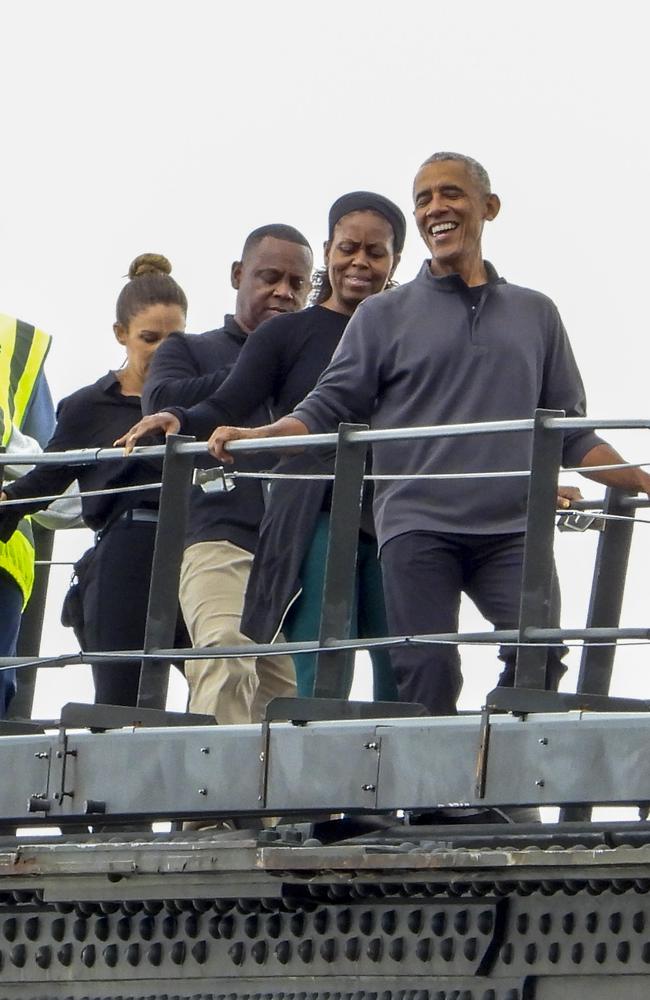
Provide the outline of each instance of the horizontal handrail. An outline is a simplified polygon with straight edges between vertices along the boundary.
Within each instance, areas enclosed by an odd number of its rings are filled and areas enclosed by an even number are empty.
[[[390,440],[407,440],[470,435],[531,431],[535,425],[533,419],[495,421],[356,431],[349,432],[348,439],[354,442],[374,442]],[[122,448],[90,448],[33,454],[10,455],[9,459],[13,465],[84,464],[95,461],[113,461],[128,458],[162,458],[165,454],[165,445],[137,446],[127,457]],[[328,433],[284,436],[264,438],[246,438],[226,443],[226,450],[234,453],[299,447],[303,449],[335,446],[338,440],[338,433]],[[542,423],[550,429],[650,429],[650,419],[644,418],[603,419],[564,417],[548,417]],[[178,443],[177,451],[182,454],[206,454],[207,442],[188,442]]]

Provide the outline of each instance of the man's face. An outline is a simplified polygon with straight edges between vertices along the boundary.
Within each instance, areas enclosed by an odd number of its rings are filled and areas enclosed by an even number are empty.
[[[463,162],[445,160],[423,165],[416,175],[413,190],[415,219],[418,229],[432,256],[431,270],[440,274],[457,272],[462,274],[476,262],[481,260],[481,239],[484,222],[495,218],[500,206],[498,197],[493,194],[486,194]]]
[[[313,263],[311,251],[305,246],[267,236],[248,250],[243,261],[233,263],[231,278],[233,287],[237,290],[235,318],[244,332],[250,333],[265,320],[281,313],[297,311],[304,308],[311,286],[311,275]]]

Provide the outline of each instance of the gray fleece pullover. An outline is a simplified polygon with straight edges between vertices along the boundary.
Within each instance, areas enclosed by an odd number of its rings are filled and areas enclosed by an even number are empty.
[[[460,275],[434,277],[426,261],[415,280],[369,299],[357,308],[331,361],[313,391],[291,413],[313,432],[331,431],[341,422],[369,423],[373,429],[531,418],[537,408],[562,409],[569,416],[586,416],[585,390],[564,328],[555,304],[542,293],[506,283],[486,261],[489,280],[476,307]],[[524,531],[528,478],[514,478],[379,482],[375,484],[375,520],[379,545],[407,531],[489,534],[511,533]],[[531,434],[527,431],[422,440],[376,442],[373,446],[373,471],[378,474],[481,472],[530,469]],[[601,439],[589,430],[565,433],[562,465],[575,467]]]

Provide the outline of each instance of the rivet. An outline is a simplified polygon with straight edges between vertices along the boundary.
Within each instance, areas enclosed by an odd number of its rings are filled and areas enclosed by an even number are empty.
[[[535,781],[536,786],[541,788],[545,786],[545,780],[541,778]]]
[[[207,796],[207,788],[203,787],[202,787],[198,789],[198,791],[199,795],[203,796]]]
[[[365,744],[364,743],[364,748],[370,750],[377,750],[379,746],[378,742],[374,741],[371,741]]]
[[[199,749],[202,754],[206,754],[206,755],[210,753],[210,749],[208,746],[204,746]]]
[[[376,790],[376,788],[375,784],[369,784],[363,784],[362,786],[362,790],[365,791],[372,792]]]
[[[547,737],[543,737],[538,740],[539,744],[544,746],[548,745],[548,739]]]

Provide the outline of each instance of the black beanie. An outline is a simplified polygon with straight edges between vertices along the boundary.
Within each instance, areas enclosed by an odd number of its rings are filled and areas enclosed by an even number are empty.
[[[394,233],[394,254],[400,254],[404,245],[406,229],[406,220],[399,207],[387,198],[373,192],[361,191],[355,191],[344,195],[337,199],[332,206],[329,213],[329,239],[331,240],[335,226],[342,217],[353,212],[371,210],[384,216],[391,226]]]

